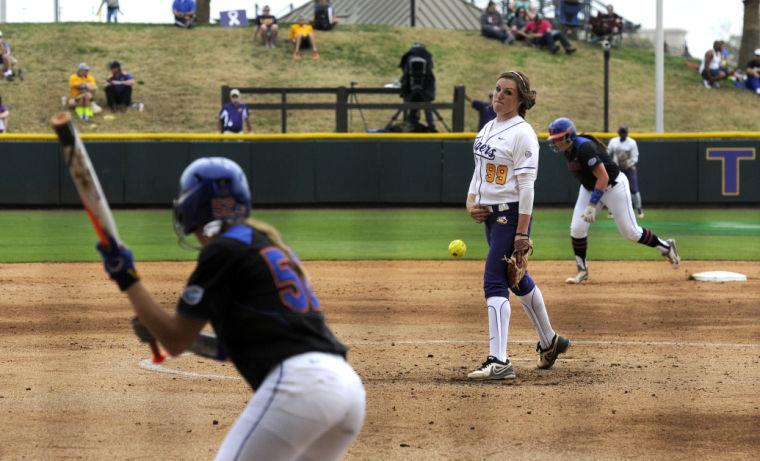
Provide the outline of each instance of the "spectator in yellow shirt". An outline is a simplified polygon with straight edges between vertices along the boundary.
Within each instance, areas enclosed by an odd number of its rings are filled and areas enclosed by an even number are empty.
[[[86,121],[94,115],[92,105],[94,97],[94,93],[97,89],[95,79],[89,75],[90,66],[85,63],[80,63],[77,72],[69,76],[70,98],[67,104],[74,109],[77,116]]]
[[[307,22],[303,16],[299,16],[298,22],[292,25],[290,29],[290,38],[294,45],[293,59],[297,60],[301,59],[300,48],[311,46],[312,52],[312,59],[319,59],[319,54],[317,50],[313,27]]]

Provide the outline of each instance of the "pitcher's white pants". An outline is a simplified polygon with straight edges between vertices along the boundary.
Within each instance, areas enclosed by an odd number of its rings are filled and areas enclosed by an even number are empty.
[[[250,460],[282,461],[287,460],[338,460],[343,457],[361,430],[365,412],[365,391],[361,380],[350,365],[338,355],[315,352],[310,352],[288,358],[269,373],[227,435],[215,459],[219,461]]]
[[[618,174],[615,186],[608,186],[596,206],[597,219],[599,219],[599,213],[603,205],[612,213],[620,234],[630,241],[637,242],[642,237],[643,229],[638,225],[632,205],[628,179],[624,174]],[[570,233],[572,238],[584,238],[588,236],[588,231],[591,224],[583,220],[581,216],[591,198],[591,193],[581,185],[573,214]]]

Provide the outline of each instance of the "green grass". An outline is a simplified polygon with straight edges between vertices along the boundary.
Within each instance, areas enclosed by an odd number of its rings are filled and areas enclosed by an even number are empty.
[[[538,132],[545,132],[549,122],[560,115],[572,117],[581,131],[603,130],[603,55],[599,46],[576,41],[578,52],[572,56],[554,55],[519,44],[509,46],[481,37],[478,31],[460,31],[384,26],[342,26],[331,32],[317,32],[317,42],[323,59],[292,61],[290,46],[285,39],[277,49],[268,50],[252,43],[253,29],[204,26],[188,31],[168,25],[58,23],[54,24],[4,24],[2,30],[26,74],[26,82],[0,82],[0,94],[10,110],[9,131],[17,133],[50,133],[49,119],[60,107],[60,97],[68,92],[67,80],[80,61],[88,62],[101,89],[95,99],[105,107],[102,85],[108,73],[107,64],[116,58],[137,79],[133,99],[145,102],[145,112],[118,114],[113,119],[98,115],[89,123],[82,124],[81,131],[89,133],[152,132],[213,133],[222,85],[320,87],[348,86],[354,80],[361,87],[380,87],[400,77],[399,59],[414,41],[425,42],[433,55],[437,85],[437,102],[451,101],[454,85],[465,85],[470,96],[480,99],[486,97],[499,73],[511,68],[525,71],[538,94],[536,106],[528,113],[528,120]],[[706,91],[696,71],[686,66],[686,58],[670,56],[665,61],[665,127],[667,131],[728,131],[757,130],[757,107],[750,93],[726,83],[720,90]],[[627,46],[613,49],[610,61],[610,89],[609,124],[613,128],[626,123],[632,131],[655,131],[654,58],[653,49]],[[326,111],[307,111],[289,110],[288,129],[292,132],[334,131],[334,116]],[[253,111],[254,130],[259,133],[280,132],[279,111]],[[395,110],[364,110],[368,128],[384,127]],[[330,102],[330,96],[289,95],[290,102]],[[476,112],[466,109],[466,130],[473,131],[477,126]],[[280,96],[243,97],[245,102],[277,102]],[[350,131],[366,130],[358,113],[353,113]],[[361,96],[361,102],[401,101],[397,98]],[[450,110],[440,112],[447,121],[451,120]]]
[[[462,209],[379,209],[371,210],[325,209],[296,209],[292,210],[255,210],[255,216],[275,225],[303,260],[416,259],[448,259],[447,246],[451,240],[461,238],[468,244],[467,259],[483,259],[487,250],[482,226],[474,224]],[[695,210],[666,209],[648,209],[641,224],[664,238],[676,238],[683,258],[695,260],[760,260],[760,211],[746,209]],[[99,257],[94,249],[95,236],[83,211],[0,211],[0,262],[40,262],[96,261]],[[133,250],[138,261],[174,260],[193,260],[197,254],[178,247],[172,228],[170,210],[125,210],[114,213],[123,238]],[[539,209],[535,213],[532,235],[535,243],[534,259],[565,260],[573,259],[569,236],[570,208],[554,209]],[[590,232],[589,258],[593,260],[656,260],[660,257],[652,249],[626,241],[618,233],[614,223],[602,212]]]

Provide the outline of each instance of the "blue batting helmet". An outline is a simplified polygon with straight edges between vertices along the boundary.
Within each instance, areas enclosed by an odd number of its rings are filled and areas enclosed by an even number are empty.
[[[251,196],[246,176],[240,166],[233,161],[222,157],[205,157],[193,161],[183,172],[180,179],[179,195],[174,201],[174,222],[175,230],[181,238],[213,221],[234,221],[247,218],[251,209]]]
[[[569,118],[564,117],[560,117],[551,122],[548,129],[549,131],[549,136],[548,138],[553,149],[556,151],[555,145],[555,141],[574,140],[577,136],[575,125]]]

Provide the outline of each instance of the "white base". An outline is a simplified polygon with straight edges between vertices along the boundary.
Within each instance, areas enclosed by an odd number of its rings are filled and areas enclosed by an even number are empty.
[[[724,271],[709,271],[705,272],[701,272],[690,275],[690,279],[698,281],[717,282],[742,282],[747,281],[747,276],[743,274],[734,272]]]

